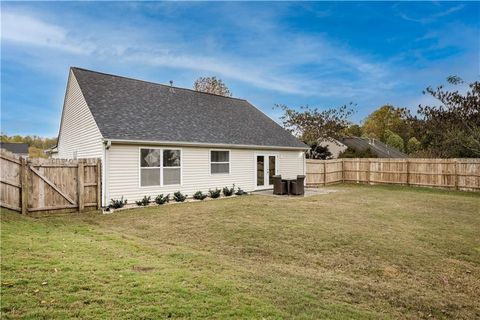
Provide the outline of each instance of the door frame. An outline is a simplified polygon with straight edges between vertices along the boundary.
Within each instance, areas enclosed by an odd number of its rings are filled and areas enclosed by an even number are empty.
[[[259,190],[272,189],[273,187],[273,183],[270,185],[266,185],[267,180],[268,178],[269,164],[268,157],[273,156],[275,157],[275,175],[278,175],[279,171],[279,155],[278,153],[266,152],[255,152],[254,155],[254,184],[255,190]],[[264,156],[264,185],[260,186],[257,185],[257,156]]]

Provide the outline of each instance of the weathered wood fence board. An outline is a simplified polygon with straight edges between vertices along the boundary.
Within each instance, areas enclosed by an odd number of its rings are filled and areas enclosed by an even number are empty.
[[[332,183],[343,182],[397,184],[451,188],[463,190],[473,190],[480,191],[480,159],[391,159],[369,158],[359,158],[349,159],[322,160],[307,160],[306,180],[308,186],[320,186]]]
[[[0,206],[23,213],[49,211],[66,209],[71,210],[82,211],[86,208],[101,208],[101,164],[99,159],[83,159],[75,160],[34,158],[28,159],[20,158],[2,148],[0,152],[0,182],[1,186],[0,197]]]

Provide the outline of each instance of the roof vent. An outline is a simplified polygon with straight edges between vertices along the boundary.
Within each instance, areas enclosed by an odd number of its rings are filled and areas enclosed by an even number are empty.
[[[173,80],[170,80],[169,83],[170,83],[170,87],[169,90],[171,93],[175,93],[175,91],[173,87]]]

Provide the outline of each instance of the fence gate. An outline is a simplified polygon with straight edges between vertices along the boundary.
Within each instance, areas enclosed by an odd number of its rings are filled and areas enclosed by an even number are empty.
[[[82,159],[76,160],[35,158],[29,159],[21,158],[3,149],[0,152],[0,181],[1,185],[0,196],[0,206],[6,208],[26,214],[32,212],[37,212],[59,210],[82,211],[88,208],[101,208],[101,161],[97,159]]]

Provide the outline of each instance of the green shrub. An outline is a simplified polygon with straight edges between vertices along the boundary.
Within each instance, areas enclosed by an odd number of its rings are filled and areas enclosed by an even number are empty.
[[[404,142],[402,138],[398,135],[396,133],[390,132],[387,138],[386,139],[386,143],[387,145],[396,149],[403,152],[404,150]]]
[[[217,188],[214,190],[209,190],[209,192],[208,192],[210,197],[214,199],[220,197],[221,193],[221,190]]]
[[[194,199],[199,200],[204,200],[207,196],[207,195],[202,193],[202,191],[197,191],[193,196]]]
[[[234,187],[234,184],[232,188],[226,187],[225,187],[222,189],[223,195],[227,197],[233,195],[234,193],[235,185]]]
[[[142,200],[138,201],[136,201],[136,204],[139,206],[147,206],[150,202],[151,197],[149,196],[144,196]]]
[[[384,138],[379,140],[384,141],[386,142],[390,136],[395,134],[394,132],[388,129],[387,128],[384,132],[383,137]]]
[[[421,144],[415,137],[411,137],[408,141],[407,144],[407,150],[409,154],[412,154],[417,152],[420,150]]]
[[[117,209],[122,208],[127,202],[126,198],[124,201],[123,196],[122,196],[120,200],[117,200],[111,199],[111,204],[109,206],[110,208]]]
[[[168,203],[169,201],[169,194],[168,194],[165,196],[162,195],[164,194],[162,194],[158,195],[155,199],[155,202],[160,205],[165,204],[163,203]]]
[[[243,190],[239,187],[238,188],[238,189],[236,193],[234,194],[238,196],[247,195],[248,193]]]
[[[174,193],[173,199],[177,202],[183,202],[187,199],[188,195],[184,195],[179,191],[178,191]]]

